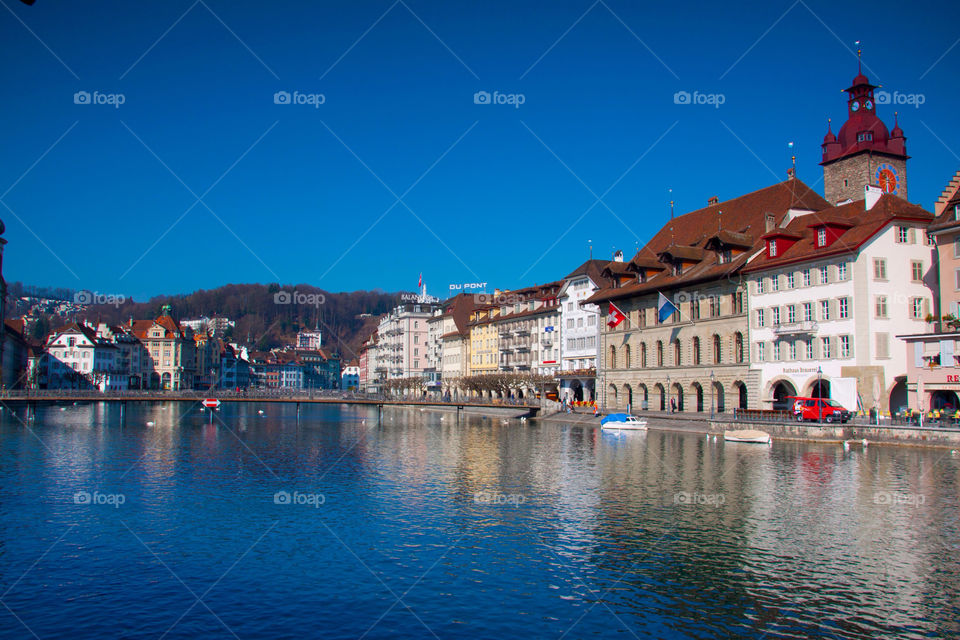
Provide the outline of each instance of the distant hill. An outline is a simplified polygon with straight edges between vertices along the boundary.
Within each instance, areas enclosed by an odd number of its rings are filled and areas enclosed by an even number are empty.
[[[319,327],[323,333],[324,348],[339,352],[345,361],[355,359],[359,347],[375,327],[375,318],[399,304],[402,292],[388,293],[381,290],[333,293],[305,284],[292,285],[230,284],[210,290],[199,290],[188,294],[155,296],[146,302],[126,301],[122,304],[91,304],[78,313],[75,319],[116,324],[138,318],[152,318],[158,316],[163,305],[171,304],[173,316],[179,320],[218,315],[234,320],[237,324],[227,335],[231,340],[255,349],[262,350],[294,343],[299,329]],[[72,301],[74,292],[58,289],[54,292]],[[32,289],[18,284],[17,292]],[[374,317],[360,317],[367,313]]]

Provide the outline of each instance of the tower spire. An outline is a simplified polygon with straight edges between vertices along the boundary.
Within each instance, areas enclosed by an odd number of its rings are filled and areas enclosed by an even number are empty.
[[[857,39],[856,44],[857,48],[858,64],[858,75],[862,74],[862,59],[861,61],[862,52],[861,41]]]

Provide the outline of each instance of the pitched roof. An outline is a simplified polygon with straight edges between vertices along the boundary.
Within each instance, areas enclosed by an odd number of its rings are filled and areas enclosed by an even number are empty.
[[[611,284],[608,278],[603,275],[603,270],[609,261],[598,259],[589,259],[583,263],[572,272],[563,278],[565,280],[570,280],[584,275],[590,278],[596,286],[602,287]]]
[[[789,264],[849,253],[858,249],[894,220],[909,220],[927,223],[934,217],[921,207],[892,194],[884,194],[870,210],[865,210],[864,199],[818,211],[815,215],[798,217],[790,222],[784,230],[799,239],[773,258],[768,257],[766,252],[759,252],[743,269],[744,274]],[[822,225],[830,226],[834,222],[837,228],[847,228],[833,243],[821,248],[816,247],[816,228]]]
[[[677,274],[671,270],[663,270],[651,276],[644,282],[632,282],[621,286],[602,289],[586,301],[592,303],[644,294],[664,288],[675,288],[724,277],[737,271],[745,264],[751,253],[762,247],[761,235],[765,232],[768,214],[773,216],[774,226],[779,226],[790,210],[816,211],[831,207],[828,202],[799,179],[793,178],[726,201],[716,203],[682,215],[667,222],[638,253],[630,263],[652,269],[653,261],[659,262],[660,254],[702,256],[699,262]],[[706,249],[709,242],[724,231],[737,235],[731,237],[740,242],[751,239],[750,250],[736,255],[728,262],[720,262],[718,254]]]

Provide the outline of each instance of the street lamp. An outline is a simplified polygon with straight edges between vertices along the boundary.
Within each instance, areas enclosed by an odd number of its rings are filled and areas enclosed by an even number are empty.
[[[668,374],[666,378],[667,390],[667,396],[665,409],[668,411],[671,411],[671,405],[670,407],[671,397],[670,377]]]
[[[710,414],[711,420],[714,418],[714,405],[715,383],[714,385],[715,375],[713,370],[710,374],[711,398],[711,410]]]
[[[818,421],[822,423],[822,366],[818,365],[817,374],[818,374],[817,391]]]

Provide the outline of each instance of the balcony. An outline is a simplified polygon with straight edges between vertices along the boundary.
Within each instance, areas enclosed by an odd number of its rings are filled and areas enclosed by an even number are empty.
[[[552,347],[553,343],[553,340],[549,338],[542,338],[541,341],[541,345],[547,347]]]
[[[516,329],[514,332],[516,336],[521,337],[526,337],[530,335],[530,331],[527,329]]]
[[[515,352],[521,353],[530,352],[530,349],[531,350],[529,345],[523,344],[524,345],[519,345],[514,348]]]
[[[798,322],[783,323],[772,326],[774,334],[779,336],[790,335],[810,335],[818,333],[818,324],[814,321],[802,321]]]

